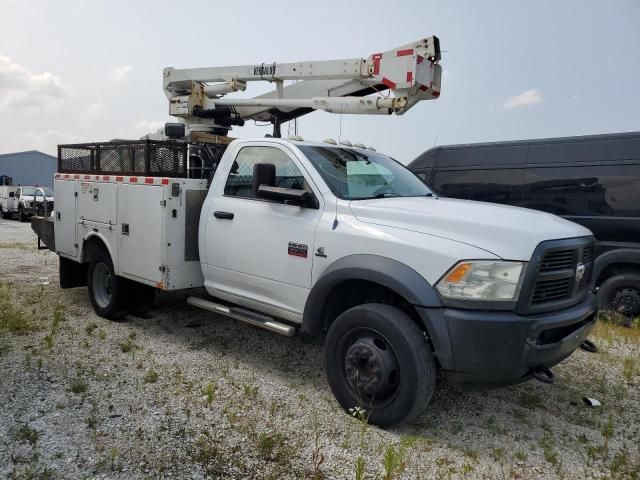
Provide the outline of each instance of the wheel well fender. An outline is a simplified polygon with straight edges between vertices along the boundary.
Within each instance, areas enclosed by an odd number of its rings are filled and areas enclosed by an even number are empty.
[[[434,288],[429,284],[427,280],[409,266],[391,258],[375,255],[357,254],[343,257],[330,265],[315,283],[310,292],[305,305],[301,330],[305,332],[316,333],[323,331],[334,318],[327,318],[327,312],[331,311],[327,302],[331,297],[333,291],[348,282],[361,281],[380,286],[394,293],[408,304],[414,306],[425,306],[434,307],[442,305]]]
[[[597,257],[594,264],[593,281],[594,285],[600,285],[608,277],[619,273],[640,272],[640,249],[620,249],[607,252]]]
[[[95,253],[99,250],[103,250],[108,253],[112,261],[114,267],[114,271],[117,275],[118,270],[115,253],[103,236],[98,232],[91,232],[85,238],[82,245],[81,259],[82,263],[86,263],[90,261]]]

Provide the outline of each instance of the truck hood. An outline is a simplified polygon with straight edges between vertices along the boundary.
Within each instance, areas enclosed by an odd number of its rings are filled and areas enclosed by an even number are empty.
[[[592,235],[589,230],[579,225],[551,214],[523,208],[481,202],[435,197],[405,197],[350,201],[350,208],[355,217],[361,222],[402,229],[449,239],[477,247],[505,259],[526,261],[530,259],[534,249],[541,241]]]

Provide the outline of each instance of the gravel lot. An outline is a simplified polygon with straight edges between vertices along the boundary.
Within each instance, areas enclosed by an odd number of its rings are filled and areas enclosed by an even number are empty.
[[[0,478],[115,478],[635,478],[640,477],[640,330],[601,321],[593,337],[600,348],[598,355],[579,351],[554,370],[558,379],[553,386],[532,382],[500,390],[460,393],[441,384],[427,412],[413,424],[383,431],[342,413],[323,377],[322,338],[283,337],[195,309],[185,304],[186,293],[161,293],[154,309],[143,318],[130,316],[118,324],[95,316],[84,288],[64,291],[58,287],[57,257],[47,250],[37,251],[29,225],[0,219]],[[582,396],[594,397],[603,403],[598,409],[582,405]]]

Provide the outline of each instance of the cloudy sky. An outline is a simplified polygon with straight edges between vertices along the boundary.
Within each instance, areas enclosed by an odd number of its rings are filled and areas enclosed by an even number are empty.
[[[140,1],[0,0],[0,153],[32,149],[55,153],[56,143],[137,138],[168,121],[168,104],[162,90],[162,69],[166,66],[191,67],[363,57],[434,34],[441,38],[444,74],[441,99],[420,104],[401,117],[342,116],[342,138],[370,144],[406,163],[432,145],[640,130],[640,1],[426,1],[273,1],[213,2]],[[339,116],[318,112],[299,119],[299,133],[310,140],[337,137],[340,127]],[[263,136],[270,128],[251,125],[233,131],[233,136]],[[267,87],[251,88],[249,95],[261,94]]]

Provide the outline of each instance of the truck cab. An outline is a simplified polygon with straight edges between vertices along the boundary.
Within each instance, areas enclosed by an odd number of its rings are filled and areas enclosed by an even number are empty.
[[[298,331],[325,335],[325,366],[329,384],[344,409],[359,406],[367,411],[370,422],[385,426],[409,420],[425,408],[435,388],[436,372],[440,371],[452,383],[467,388],[504,385],[533,378],[552,381],[551,367],[566,358],[585,340],[595,322],[595,297],[588,284],[593,267],[594,239],[588,229],[553,215],[521,208],[439,197],[409,170],[391,158],[370,149],[328,143],[263,138],[234,140],[226,148],[210,180],[94,175],[57,174],[56,250],[61,256],[61,284],[68,286],[87,284],[95,311],[108,318],[122,318],[134,300],[147,296],[149,291],[205,286],[208,298],[190,297],[190,304],[291,336]]]

